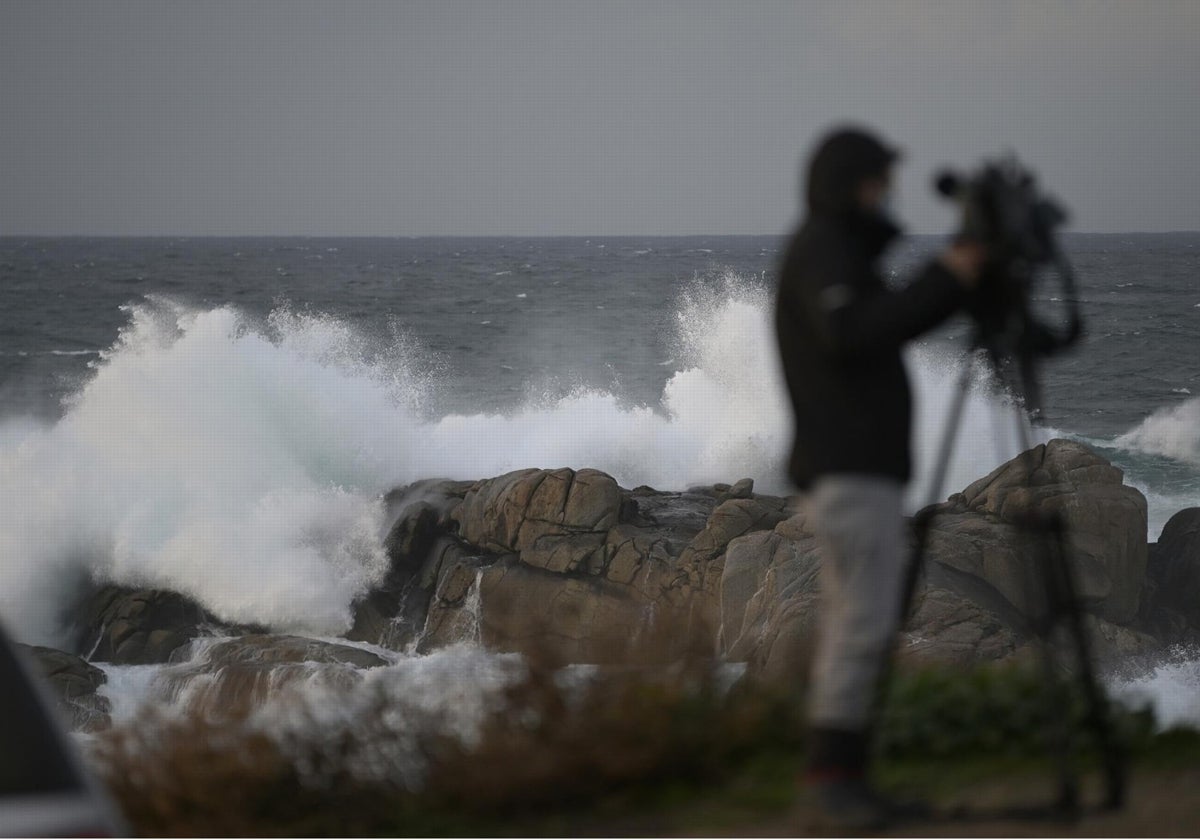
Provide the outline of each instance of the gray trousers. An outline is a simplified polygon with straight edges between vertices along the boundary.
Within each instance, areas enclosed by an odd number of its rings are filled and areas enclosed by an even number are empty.
[[[813,485],[805,500],[808,522],[818,540],[822,561],[820,573],[821,597],[817,642],[811,673],[808,719],[814,727],[859,730],[868,726],[878,677],[888,653],[899,618],[907,544],[902,508],[903,487],[900,482],[877,476],[841,474],[822,477]]]

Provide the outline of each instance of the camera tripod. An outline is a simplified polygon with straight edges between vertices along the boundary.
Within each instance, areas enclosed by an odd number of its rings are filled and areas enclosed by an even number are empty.
[[[1054,737],[1058,763],[1058,797],[1050,806],[1001,809],[987,812],[959,811],[946,816],[962,820],[1010,818],[1078,817],[1082,812],[1079,777],[1073,755],[1075,746],[1066,713],[1067,701],[1056,667],[1052,636],[1058,628],[1066,631],[1074,658],[1078,685],[1085,707],[1084,725],[1093,733],[1100,755],[1105,785],[1102,810],[1114,810],[1123,807],[1126,784],[1126,759],[1114,733],[1106,697],[1096,681],[1091,649],[1068,555],[1066,523],[1058,512],[1049,515],[1029,513],[1011,522],[1030,537],[1034,549],[1028,558],[1029,570],[1041,573],[1044,596],[1036,615],[1028,616],[1025,630],[1039,642],[1040,658],[1048,686],[1056,687],[1055,696],[1062,709]],[[915,542],[903,583],[901,622],[907,620],[924,564],[930,533],[947,474],[965,404],[976,371],[987,359],[1000,380],[1014,389],[1015,394],[1029,393],[1019,388],[1018,373],[1026,384],[1032,382],[1033,357],[1016,358],[980,330],[974,339],[950,407],[943,441],[935,462],[928,505],[914,517]],[[1032,442],[1026,412],[1020,403],[1014,402],[1013,409],[1022,456],[1028,456]],[[881,695],[886,689],[892,663],[887,664],[881,683]]]

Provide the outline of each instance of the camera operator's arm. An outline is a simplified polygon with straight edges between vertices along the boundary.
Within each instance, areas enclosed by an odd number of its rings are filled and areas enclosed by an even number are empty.
[[[901,289],[857,291],[842,283],[820,283],[815,309],[825,317],[818,317],[818,332],[829,354],[848,361],[872,355],[882,350],[896,347],[938,325],[962,306],[977,280],[983,257],[981,245],[959,242],[949,248],[936,260],[928,264],[911,283]],[[822,274],[832,279],[845,275],[830,264]]]

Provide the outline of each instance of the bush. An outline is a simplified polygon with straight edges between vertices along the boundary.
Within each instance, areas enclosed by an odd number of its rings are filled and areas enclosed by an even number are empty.
[[[728,691],[713,664],[698,661],[667,669],[602,671],[581,686],[566,687],[549,664],[530,663],[527,677],[511,686],[496,709],[484,720],[478,742],[466,744],[448,735],[436,719],[405,714],[406,727],[397,729],[394,704],[381,701],[346,730],[312,732],[283,741],[265,736],[244,716],[155,721],[98,736],[94,757],[130,823],[141,833],[153,835],[330,835],[495,833],[495,820],[542,820],[573,808],[585,814],[613,806],[655,808],[673,797],[694,798],[766,759],[772,774],[788,774],[780,786],[792,787],[791,769],[801,766],[803,700],[794,689],[778,690],[741,681]],[[1037,754],[1046,749],[1046,734],[1065,710],[1067,723],[1079,732],[1084,709],[1077,691],[1062,692],[1029,669],[991,666],[967,671],[933,668],[900,673],[891,687],[878,741],[885,759],[900,760]],[[1118,710],[1121,738],[1132,744],[1145,744],[1154,725],[1149,712]],[[388,761],[415,752],[423,769],[419,780]]]

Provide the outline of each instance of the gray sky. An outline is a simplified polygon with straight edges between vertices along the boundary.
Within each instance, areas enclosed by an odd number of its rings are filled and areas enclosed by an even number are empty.
[[[965,164],[1012,147],[1074,211],[1074,231],[1200,230],[1200,2],[757,2],[340,2],[0,2],[0,234],[336,234],[341,235],[778,233],[796,221],[799,158],[831,123],[854,119],[877,127],[907,151],[897,207],[913,232],[938,232],[952,225],[952,212],[929,196],[928,176],[941,163]]]

